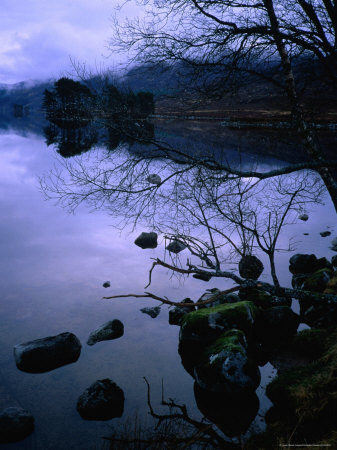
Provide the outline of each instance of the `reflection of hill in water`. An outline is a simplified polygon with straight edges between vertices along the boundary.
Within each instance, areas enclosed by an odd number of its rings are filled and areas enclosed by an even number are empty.
[[[219,121],[163,120],[156,120],[156,129],[169,140],[182,139],[187,142],[194,142],[198,145],[211,148],[223,148],[229,151],[232,156],[236,155],[235,158],[245,155],[248,159],[264,157],[269,158],[274,158],[280,161],[295,163],[306,159],[306,153],[301,147],[298,137],[290,134],[288,129],[287,133],[279,130],[263,130],[251,129],[247,130],[231,129],[227,127],[222,127]]]
[[[173,146],[178,146],[189,153],[195,154],[199,152],[205,155],[210,152],[217,158],[224,158],[230,162],[254,163],[261,157],[289,163],[303,161],[306,157],[300,146],[298,140],[293,137],[289,141],[289,136],[285,133],[276,132],[271,130],[233,130],[222,127],[219,122],[195,121],[181,121],[161,120],[155,122],[155,137]],[[30,115],[23,117],[12,117],[0,115],[0,131],[5,132],[9,131],[19,135],[33,134],[46,137],[45,133],[48,123],[42,114]],[[125,143],[130,145],[129,151],[144,152],[144,145],[132,144],[119,139],[118,133],[115,133],[117,140],[113,148],[119,143]],[[85,148],[77,148],[67,156],[72,156],[90,150],[90,146],[86,145]],[[106,139],[101,135],[95,145],[106,145]],[[75,147],[79,145],[78,139]]]
[[[306,160],[307,156],[300,143],[299,138],[286,131],[274,130],[241,130],[222,127],[219,122],[213,121],[171,120],[155,120],[155,136],[173,146],[179,146],[185,150],[194,154],[198,151],[204,154],[211,152],[217,157],[227,158],[229,162],[253,163],[262,158],[275,159],[275,163],[294,163]],[[43,136],[48,123],[42,113],[32,114],[21,117],[14,117],[9,114],[3,114],[0,109],[0,129],[1,133],[10,132],[24,136],[28,134]],[[327,156],[333,157],[335,137],[334,133],[320,133],[320,139],[327,151]],[[144,146],[135,143],[131,144],[117,138],[118,133],[114,133],[117,140],[113,147],[116,147],[118,143],[130,145],[129,151],[144,152]],[[90,145],[85,148],[78,148],[67,156],[71,156],[90,150]],[[105,139],[101,136],[95,145],[105,145]]]

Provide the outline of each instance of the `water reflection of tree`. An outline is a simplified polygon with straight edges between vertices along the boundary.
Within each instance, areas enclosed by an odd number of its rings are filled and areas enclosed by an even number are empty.
[[[316,299],[318,294],[280,286],[277,276],[277,262],[275,258],[281,234],[286,226],[294,223],[309,204],[321,201],[325,188],[320,178],[314,171],[304,170],[307,164],[299,164],[297,173],[284,167],[263,172],[257,167],[248,167],[228,161],[224,152],[215,156],[211,153],[199,152],[197,148],[172,148],[167,142],[152,141],[152,147],[132,152],[119,148],[112,153],[97,150],[73,160],[61,160],[64,170],[53,173],[41,183],[47,196],[57,198],[64,206],[73,210],[84,201],[92,208],[104,208],[112,215],[119,218],[122,225],[144,223],[151,229],[162,233],[171,241],[178,240],[186,246],[186,264],[174,255],[164,259],[156,258],[150,270],[149,284],[156,268],[170,269],[173,273],[189,275],[206,280],[221,278],[231,281],[235,286],[227,291],[254,287],[279,297]],[[223,410],[220,418],[214,415],[214,406],[221,397],[196,389],[197,402],[201,411],[222,430],[228,434],[243,433],[249,425],[256,411],[256,396],[247,397],[242,404],[248,414],[242,423],[235,421],[232,428],[228,420],[223,424],[221,417],[232,414],[239,399],[222,396]],[[241,257],[259,253],[267,254],[270,265],[271,283],[239,276],[233,266]],[[186,306],[186,304],[172,301],[163,296],[147,292],[143,294],[130,293],[108,297],[145,297],[157,300],[164,304]],[[336,301],[335,295],[320,295],[319,301],[326,299]],[[229,412],[225,405],[232,405]]]
[[[192,274],[203,273],[218,277],[224,277],[223,267],[245,255],[263,251],[268,256],[274,285],[279,286],[275,264],[275,254],[278,249],[278,239],[284,227],[296,221],[300,212],[306,209],[309,203],[319,201],[324,188],[315,173],[305,171],[290,175],[263,180],[250,176],[255,171],[247,171],[247,177],[223,175],[223,171],[212,169],[207,155],[198,155],[189,148],[191,163],[170,159],[169,148],[160,147],[134,154],[124,151],[120,151],[109,156],[99,152],[91,153],[90,157],[62,162],[68,179],[60,172],[51,176],[44,186],[47,195],[61,198],[64,206],[73,209],[83,201],[89,204],[90,208],[103,207],[113,216],[123,216],[123,224],[145,221],[149,227],[173,239],[181,240],[188,248],[191,256],[186,270]],[[148,180],[153,172],[160,177],[160,184],[151,184]],[[172,270],[178,269],[178,259],[172,261]]]
[[[220,430],[215,427],[214,423],[219,426],[212,410],[211,417],[207,418],[207,411],[203,420],[198,420],[191,417],[186,406],[179,403],[173,399],[165,400],[162,395],[161,405],[168,408],[167,413],[157,413],[152,405],[150,391],[150,386],[147,380],[145,379],[147,386],[147,401],[150,415],[155,420],[156,424],[153,428],[146,429],[134,419],[131,424],[126,423],[123,428],[114,430],[112,436],[104,438],[111,443],[111,448],[115,450],[137,449],[142,450],[183,449],[192,448],[196,450],[213,450],[217,449],[230,450],[238,450],[241,446],[222,434]],[[247,421],[247,417],[252,415],[249,406],[250,399],[243,404],[249,408],[244,411],[240,411],[241,416],[235,425],[235,430],[234,434],[229,433],[229,436],[238,436],[242,430],[242,424]],[[219,398],[217,403],[220,408],[218,411],[218,418],[225,422],[228,416],[222,417],[224,409],[229,412],[229,408],[234,405],[220,404],[222,400],[228,399]],[[200,409],[207,408],[212,408],[212,398],[209,402],[206,398],[203,398],[203,394],[198,392],[196,396],[203,405]],[[225,426],[228,433],[228,429],[233,423],[233,416]],[[251,420],[256,416],[255,407],[259,403],[256,397],[257,403],[254,399],[254,416]],[[238,406],[243,406],[242,402],[240,405],[235,405],[238,412]]]

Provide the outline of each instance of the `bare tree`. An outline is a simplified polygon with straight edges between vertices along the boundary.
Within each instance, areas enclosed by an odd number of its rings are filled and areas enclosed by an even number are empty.
[[[301,57],[310,58],[313,62],[318,61],[326,76],[336,84],[337,76],[337,53],[336,49],[337,9],[336,3],[329,0],[211,0],[171,0],[167,1],[155,0],[145,0],[137,2],[144,6],[145,18],[120,23],[115,17],[115,33],[111,40],[111,49],[133,54],[131,61],[151,64],[180,62],[189,67],[195,77],[195,83],[206,84],[206,90],[210,96],[214,90],[221,92],[227,86],[226,81],[243,73],[253,74],[271,82],[284,89],[288,97],[293,119],[293,125],[300,136],[311,162],[317,165],[318,171],[324,182],[337,210],[337,183],[330,165],[324,162],[324,153],[314,132],[305,120],[293,69],[294,63]],[[205,70],[210,76],[204,78]],[[304,74],[299,72],[298,79]]]

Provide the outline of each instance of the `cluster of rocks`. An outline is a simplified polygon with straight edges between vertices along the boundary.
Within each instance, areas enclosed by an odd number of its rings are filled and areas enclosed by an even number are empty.
[[[193,376],[198,387],[202,390],[231,397],[252,394],[260,384],[260,376],[259,365],[264,365],[271,350],[288,342],[296,333],[300,320],[299,316],[291,310],[291,298],[281,298],[260,290],[252,288],[239,289],[238,294],[231,294],[223,295],[218,289],[214,288],[206,291],[195,304],[189,299],[182,300],[183,306],[173,308],[169,313],[169,323],[180,325],[179,350],[183,364],[187,371]],[[242,277],[253,279],[258,279],[263,270],[263,263],[256,257],[252,255],[242,258],[239,264],[239,272]],[[202,304],[213,297],[214,302]]]
[[[337,324],[337,304],[320,301],[320,294],[337,294],[337,255],[329,261],[325,258],[318,258],[314,255],[296,254],[290,258],[289,269],[292,274],[292,288],[317,293],[317,298],[310,296],[310,300],[304,295],[300,302],[300,316],[291,309],[292,299],[288,297],[279,297],[257,288],[241,288],[237,294],[223,294],[216,288],[208,289],[195,304],[188,298],[181,301],[184,305],[173,308],[169,313],[169,324],[180,325],[179,344],[179,351],[184,367],[194,377],[197,403],[202,412],[229,436],[233,430],[238,431],[234,426],[229,430],[220,418],[226,415],[225,411],[218,417],[213,420],[212,415],[219,398],[223,404],[232,405],[244,398],[251,398],[254,406],[255,391],[260,382],[260,367],[272,359],[277,348],[287,352],[296,337],[299,324],[303,322],[311,326],[322,328]],[[257,280],[263,271],[263,264],[254,256],[243,257],[239,264],[240,277]],[[244,432],[248,425],[241,425],[240,433]],[[212,298],[212,303],[206,302]],[[256,416],[252,415],[251,420]]]
[[[142,232],[134,241],[135,245],[143,249],[155,249],[158,245],[158,234],[155,232]],[[170,253],[178,254],[182,251],[188,247],[180,240],[175,238],[171,239],[166,248]]]
[[[30,341],[14,346],[14,357],[17,368],[27,373],[41,373],[53,370],[68,364],[74,363],[79,359],[82,346],[80,341],[73,333],[65,332],[60,334]],[[77,409],[82,418],[89,420],[108,420],[115,417],[121,417],[124,407],[124,392],[111,379],[98,380],[82,393],[77,402]],[[26,410],[16,407],[8,407],[0,415],[0,443],[20,441],[28,436],[34,429],[34,417]],[[122,336],[124,332],[124,324],[116,319],[105,323],[90,333],[87,343],[90,347],[98,342],[116,339]]]
[[[289,270],[293,274],[292,279],[292,285],[294,289],[299,289],[311,292],[317,293],[317,297],[313,296],[311,299],[306,298],[299,300],[301,317],[303,322],[312,327],[326,327],[336,324],[337,320],[337,303],[321,302],[319,294],[337,294],[337,274],[335,270],[337,266],[337,257],[335,256],[329,261],[325,258],[318,258],[313,254],[296,254],[290,258]]]

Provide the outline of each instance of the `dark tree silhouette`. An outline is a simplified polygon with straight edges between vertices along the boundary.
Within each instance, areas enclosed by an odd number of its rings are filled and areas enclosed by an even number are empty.
[[[143,0],[140,4],[147,5],[145,18],[120,23],[115,19],[115,33],[111,40],[111,48],[115,51],[130,52],[133,56],[133,61],[149,64],[170,63],[178,62],[190,67],[193,74],[190,84],[201,85],[208,94],[212,95],[215,91],[219,94],[228,88],[227,80],[241,80],[242,74],[252,74],[275,84],[284,90],[288,98],[293,120],[293,127],[299,134],[311,162],[317,164],[317,170],[324,181],[337,211],[337,185],[335,174],[330,165],[324,162],[325,153],[320,144],[314,131],[305,120],[296,82],[300,82],[303,74],[299,71],[296,78],[293,68],[295,63],[304,57],[314,63],[318,62],[327,78],[336,86],[337,76],[337,54],[336,50],[337,10],[336,3],[329,0],[320,1],[292,0],[226,0],[222,1],[194,0],[171,0],[164,2]],[[205,70],[210,76],[205,77]]]

